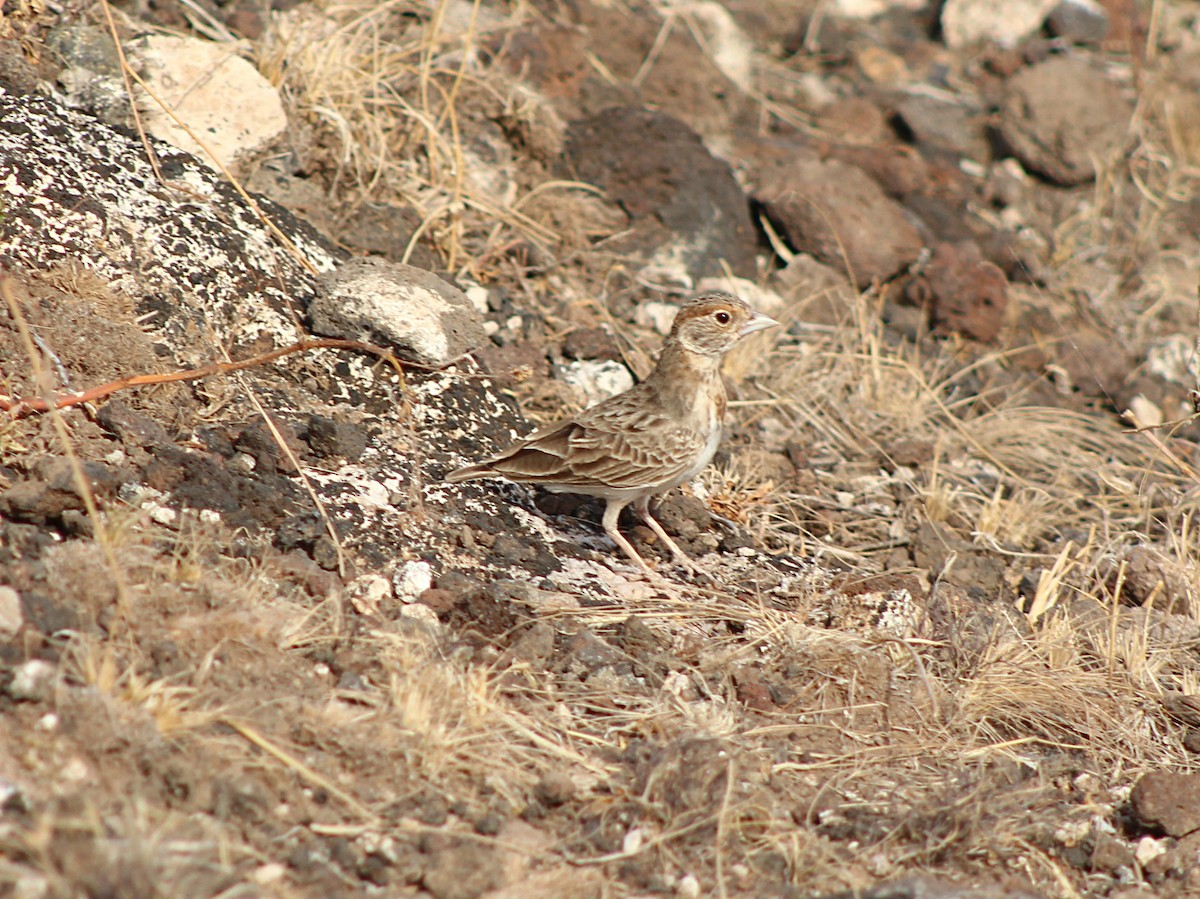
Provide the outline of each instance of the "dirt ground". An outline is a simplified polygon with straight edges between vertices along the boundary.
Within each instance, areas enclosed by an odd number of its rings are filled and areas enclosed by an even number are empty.
[[[738,0],[727,3],[147,3],[112,7],[122,40],[152,29],[228,41],[280,90],[290,123],[281,145],[236,172],[249,187],[317,228],[331,253],[402,259],[479,293],[489,341],[449,373],[407,369],[403,382],[370,358],[298,354],[272,367],[129,390],[56,414],[0,412],[0,894],[32,899],[87,896],[737,897],[1200,896],[1200,548],[1194,391],[1200,227],[1200,3],[1065,4],[1019,42],[957,44],[947,5],[883,4],[874,19],[841,16],[831,4]],[[664,578],[650,581],[626,565],[600,531],[601,503],[485,481],[449,489],[439,478],[467,458],[589,403],[607,364],[644,377],[661,342],[661,318],[700,283],[729,286],[784,324],[728,359],[729,434],[711,469],[662,500],[658,516],[702,572],[677,569],[646,527],[622,525]],[[1,157],[0,399],[41,396],[268,350],[271,342],[160,327],[172,298],[112,283],[87,256],[32,266],[11,241],[25,210]],[[0,10],[5,93],[53,93],[135,135],[120,106],[78,88],[82,71],[121,74],[102,8],[24,3]]]

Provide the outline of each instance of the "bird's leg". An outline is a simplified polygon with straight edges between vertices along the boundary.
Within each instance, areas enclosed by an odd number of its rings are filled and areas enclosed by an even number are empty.
[[[620,513],[627,502],[607,501],[602,521],[603,526],[606,532],[631,561],[644,570],[653,574],[653,571],[624,536],[620,534],[617,525]]]
[[[694,574],[699,571],[692,561],[666,532],[661,525],[651,514],[649,510],[649,501],[650,497],[646,495],[637,499],[634,504],[634,511],[639,517],[656,535],[670,551],[675,562]]]

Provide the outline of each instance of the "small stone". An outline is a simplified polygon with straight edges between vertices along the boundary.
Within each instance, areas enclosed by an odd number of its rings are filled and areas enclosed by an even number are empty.
[[[321,457],[339,457],[348,462],[357,461],[365,450],[368,442],[368,437],[364,430],[359,426],[314,414],[309,418],[306,436],[309,446],[315,454]]]
[[[16,667],[6,691],[11,698],[17,701],[37,702],[46,700],[51,696],[56,676],[56,669],[52,664],[43,660],[35,659],[26,662]]]
[[[430,272],[411,266],[375,258],[356,258],[321,277],[324,292],[313,301],[309,308],[313,331],[320,335],[370,342],[392,348],[402,357],[430,367],[443,367],[486,341],[480,315],[463,292]]]
[[[1144,867],[1154,860],[1165,854],[1168,850],[1168,840],[1145,836],[1138,841],[1134,851],[1134,855],[1138,863]]]
[[[549,807],[559,807],[574,798],[576,791],[575,784],[566,773],[559,771],[546,772],[535,786],[534,791],[537,798]]]
[[[698,879],[692,874],[687,874],[679,878],[675,885],[675,893],[683,899],[697,899],[700,895],[701,891]]]
[[[1165,833],[1174,837],[1182,837],[1200,828],[1200,774],[1165,772],[1153,772],[1143,776],[1134,787],[1130,799],[1134,816],[1144,828]],[[1141,849],[1139,844],[1139,862]]]
[[[607,329],[600,327],[591,327],[572,330],[564,339],[562,349],[564,357],[573,360],[602,360],[621,361],[621,352],[613,336]]]
[[[426,561],[409,561],[402,564],[397,570],[393,577],[393,585],[396,595],[402,602],[409,603],[414,601],[432,586],[432,566]]]
[[[374,615],[378,614],[383,604],[393,596],[393,586],[385,577],[375,574],[367,574],[358,578],[348,586],[348,591],[350,600],[352,605],[359,614],[366,615]]]
[[[560,376],[563,381],[576,389],[583,395],[588,406],[594,405],[607,398],[627,390],[634,386],[634,380],[629,371],[622,363],[610,360],[595,361],[591,360],[578,360],[561,367]]]
[[[23,625],[24,621],[20,594],[10,586],[0,586],[0,640],[6,640],[16,635]]]
[[[1094,0],[1063,0],[1050,12],[1046,23],[1050,32],[1055,36],[1079,44],[1097,45],[1103,42],[1109,31],[1109,19],[1106,9]]]
[[[950,48],[959,48],[985,41],[989,41],[1003,48],[1011,48],[1040,28],[1057,0],[1007,0],[1003,4],[991,0],[947,0],[942,8],[940,21],[945,42]]]

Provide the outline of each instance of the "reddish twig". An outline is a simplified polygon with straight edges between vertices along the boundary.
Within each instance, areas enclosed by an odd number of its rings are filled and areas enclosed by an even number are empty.
[[[162,374],[141,374],[118,379],[81,391],[64,394],[49,398],[25,398],[0,396],[0,409],[13,419],[47,412],[53,409],[63,409],[101,399],[119,391],[134,387],[195,380],[219,374],[234,372],[266,364],[289,354],[323,348],[356,350],[373,354],[390,363],[405,384],[402,363],[394,354],[380,347],[364,342],[344,339],[324,338],[303,340],[291,345],[245,360],[233,362],[215,362],[201,367]]]

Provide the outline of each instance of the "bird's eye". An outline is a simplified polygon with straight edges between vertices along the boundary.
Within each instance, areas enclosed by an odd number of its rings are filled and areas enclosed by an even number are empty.
[[[717,311],[714,315],[718,322],[723,325],[728,324],[731,319],[731,317],[729,313],[725,311]]]

